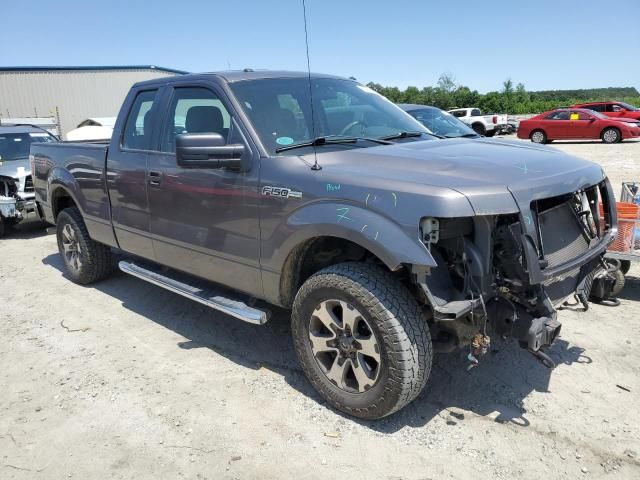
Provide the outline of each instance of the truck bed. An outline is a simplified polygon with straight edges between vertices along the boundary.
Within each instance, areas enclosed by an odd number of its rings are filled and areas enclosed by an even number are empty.
[[[34,144],[31,149],[34,165],[33,177],[36,200],[46,221],[55,224],[55,217],[58,207],[56,203],[56,185],[70,176],[76,181],[64,182],[68,185],[75,185],[74,191],[68,192],[81,210],[92,238],[105,240],[113,237],[110,221],[109,203],[106,179],[106,162],[109,145],[105,142],[62,142]]]

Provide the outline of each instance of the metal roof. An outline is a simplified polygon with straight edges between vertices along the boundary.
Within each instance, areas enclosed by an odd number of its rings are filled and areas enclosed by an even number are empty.
[[[110,66],[13,66],[0,67],[0,72],[32,72],[36,71],[40,72],[47,71],[98,71],[121,70],[155,70],[178,74],[185,74],[190,73],[185,71],[151,65],[114,65]]]

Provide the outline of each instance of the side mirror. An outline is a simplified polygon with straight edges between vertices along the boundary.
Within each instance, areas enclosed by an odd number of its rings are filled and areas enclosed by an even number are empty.
[[[226,168],[239,170],[242,165],[241,158],[244,152],[245,148],[243,144],[227,145],[224,138],[219,133],[188,133],[176,135],[176,159],[179,166],[187,168]]]

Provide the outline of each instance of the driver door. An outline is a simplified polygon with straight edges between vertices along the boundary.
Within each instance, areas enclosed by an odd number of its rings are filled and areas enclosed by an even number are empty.
[[[258,206],[260,197],[258,189],[259,177],[259,157],[236,123],[223,95],[215,86],[208,84],[174,85],[165,106],[166,115],[163,123],[159,152],[150,153],[148,160],[148,191],[150,211],[150,228],[156,260],[160,263],[256,296],[262,296],[262,285],[259,267],[259,233]],[[182,133],[220,133],[229,143],[244,144],[250,170],[242,172],[223,168],[190,168],[178,166],[175,153],[176,136]]]

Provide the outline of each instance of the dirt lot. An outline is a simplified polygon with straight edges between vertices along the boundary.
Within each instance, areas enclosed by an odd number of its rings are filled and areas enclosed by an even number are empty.
[[[74,285],[64,276],[54,237],[31,221],[0,243],[0,389],[0,479],[116,478],[262,478],[355,478],[417,479],[476,478],[499,479],[582,478],[640,479],[640,277],[640,267],[633,266],[618,309],[594,305],[588,312],[562,311],[563,335],[549,352],[559,366],[552,372],[515,345],[496,342],[479,367],[467,372],[463,353],[439,355],[423,395],[398,414],[378,422],[361,422],[341,415],[325,405],[308,384],[295,361],[286,312],[280,312],[264,327],[247,325],[121,273],[91,288]],[[553,144],[558,148],[602,163],[618,189],[621,180],[640,179],[640,141],[610,146],[597,143]]]

